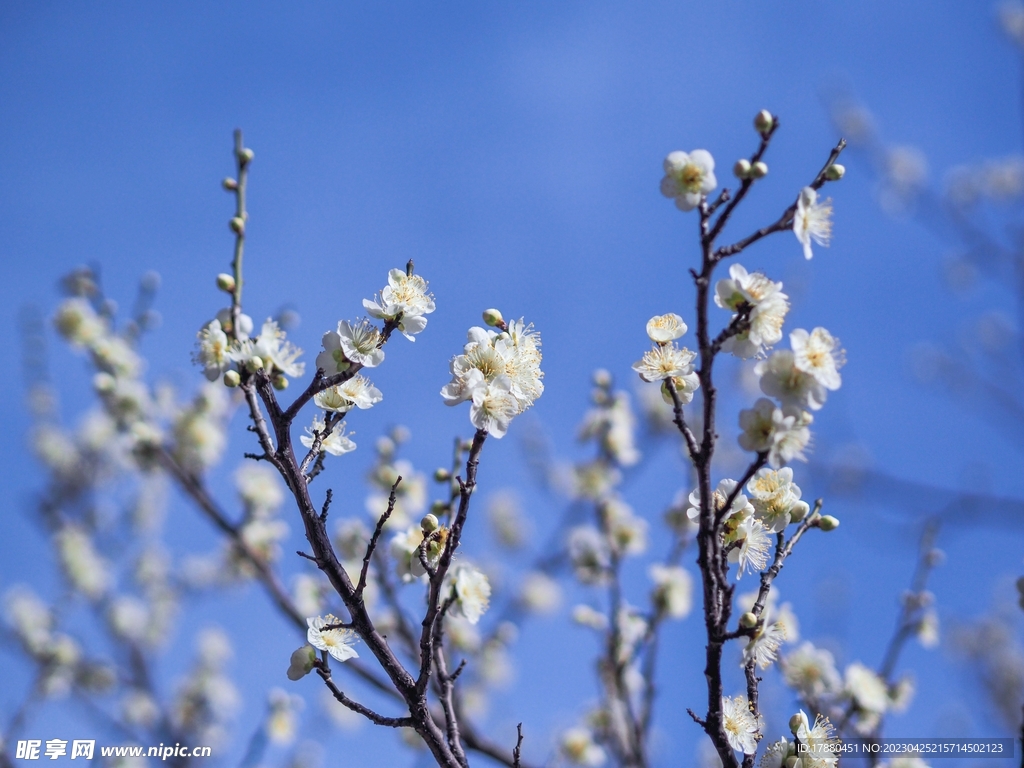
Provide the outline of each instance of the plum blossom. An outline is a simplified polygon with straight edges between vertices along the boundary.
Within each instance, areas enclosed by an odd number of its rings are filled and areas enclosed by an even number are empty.
[[[302,350],[285,340],[285,333],[274,320],[268,319],[263,325],[259,336],[254,340],[246,339],[233,346],[230,355],[231,359],[242,364],[257,358],[262,362],[262,366],[269,375],[278,372],[294,378],[303,374],[305,367],[304,363],[296,362]]]
[[[197,342],[198,350],[193,356],[193,362],[204,367],[204,374],[209,381],[215,381],[234,364],[230,356],[230,340],[223,330],[219,321],[215,319],[205,325],[197,335]]]
[[[366,410],[382,400],[382,393],[367,378],[358,374],[342,383],[326,389],[314,396],[315,404],[326,411],[344,413],[355,407]]]
[[[805,329],[796,329],[789,336],[794,355],[794,364],[796,368],[814,377],[819,384],[829,390],[834,391],[841,387],[841,378],[837,370],[845,363],[845,358],[837,340],[825,328],[817,327],[809,334]]]
[[[686,377],[695,373],[693,363],[696,353],[684,347],[679,349],[674,343],[654,344],[649,351],[645,352],[641,360],[633,364],[632,369],[637,372],[642,380],[649,382],[654,382],[681,377]]]
[[[409,274],[400,269],[391,269],[388,276],[388,283],[373,300],[363,299],[363,306],[371,317],[388,321],[397,321],[397,328],[409,341],[415,341],[414,335],[422,331],[427,325],[426,315],[436,310],[433,295],[427,292],[428,283],[421,276]]]
[[[701,148],[688,153],[677,151],[671,152],[665,159],[663,163],[665,174],[661,181],[660,188],[662,195],[668,198],[674,198],[677,208],[685,212],[695,208],[705,195],[716,188],[717,182],[714,172],[714,159],[710,153]]]
[[[679,566],[666,566],[655,563],[650,566],[648,573],[654,584],[652,599],[653,603],[670,618],[680,619],[686,617],[690,613],[692,606],[692,578],[686,570]]]
[[[352,658],[358,658],[358,654],[352,646],[359,641],[359,636],[354,630],[337,626],[342,623],[333,613],[322,617],[318,616],[307,618],[307,640],[309,644],[318,650],[327,652],[334,658],[342,662]]]
[[[673,313],[669,313],[664,315],[652,317],[648,322],[646,328],[648,336],[653,342],[661,344],[673,341],[687,332],[687,326],[679,315]]]
[[[830,241],[832,224],[831,219],[832,211],[831,198],[819,203],[817,191],[810,187],[805,187],[801,192],[797,202],[797,207],[794,215],[793,228],[794,234],[803,247],[805,258],[809,260],[813,257],[811,242],[827,247]]]
[[[334,427],[329,435],[321,440],[320,449],[330,454],[338,456],[355,450],[357,446],[344,431],[344,424],[339,424]],[[311,427],[306,428],[307,435],[300,436],[300,441],[303,446],[310,449],[313,447],[317,433],[322,433],[325,428],[325,421],[315,416]]]
[[[449,586],[454,590],[456,599],[452,606],[451,611],[453,615],[464,617],[471,624],[476,624],[488,608],[491,592],[490,584],[485,574],[475,567],[464,564],[457,564],[448,575]]]
[[[843,685],[832,654],[829,650],[816,648],[811,642],[804,642],[794,651],[783,658],[781,664],[785,682],[803,696],[817,699],[824,695],[837,692]]]
[[[757,747],[761,724],[751,710],[746,696],[741,695],[734,697],[722,697],[722,707],[723,725],[729,745],[734,749],[745,754],[755,754]]]
[[[472,401],[470,418],[473,425],[499,438],[505,434],[511,419],[527,410],[543,392],[539,333],[521,319],[507,324],[501,332],[478,327],[471,328],[462,354],[452,358],[450,365],[452,380],[442,388],[441,395],[447,405],[453,406],[466,401]]]
[[[801,490],[793,481],[793,471],[790,467],[775,470],[763,467],[746,485],[755,516],[762,520],[769,529],[776,533],[784,530],[794,516],[802,519],[809,510],[809,505],[801,499]]]
[[[780,341],[782,337],[782,326],[789,309],[788,296],[781,291],[782,283],[772,281],[760,272],[750,273],[741,265],[735,264],[730,267],[730,277],[719,281],[716,286],[715,302],[718,306],[738,312],[742,307],[749,307],[749,324],[744,330],[729,338],[722,344],[722,349],[744,360],[756,356]]]
[[[743,431],[738,438],[739,445],[746,450],[767,454],[767,460],[771,467],[778,468],[794,459],[806,460],[803,451],[810,441],[810,432],[807,427],[810,422],[810,415],[792,407],[780,408],[766,398],[760,398],[751,409],[745,409],[740,411],[739,424]]]

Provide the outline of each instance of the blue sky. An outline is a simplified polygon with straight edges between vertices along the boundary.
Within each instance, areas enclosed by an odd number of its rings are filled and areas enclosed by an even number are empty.
[[[952,165],[1020,151],[1019,59],[985,4],[793,1],[783,5],[735,0],[725,3],[449,3],[445,4],[221,3],[0,5],[0,323],[11,342],[8,374],[0,379],[5,497],[0,544],[0,588],[23,579],[46,547],[28,516],[41,476],[24,446],[27,423],[15,348],[17,313],[24,305],[53,308],[58,276],[82,262],[101,264],[108,293],[127,305],[141,273],[159,271],[164,326],[144,343],[152,374],[191,388],[199,378],[188,362],[196,330],[221,304],[212,279],[230,260],[230,205],[217,182],[230,172],[231,130],[241,126],[257,155],[251,178],[246,304],[256,318],[292,306],[303,318],[294,340],[312,353],[323,333],[381,287],[387,270],[413,257],[437,297],[438,310],[414,346],[397,338],[377,378],[386,400],[354,427],[367,438],[398,422],[412,429],[409,457],[426,471],[443,460],[453,435],[470,429],[465,412],[444,408],[436,391],[447,381],[447,362],[486,306],[532,320],[543,334],[547,391],[534,410],[562,454],[574,455],[573,428],[586,407],[589,373],[602,366],[631,388],[630,366],[646,345],[643,325],[651,315],[674,310],[692,323],[692,291],[686,271],[696,260],[695,222],[657,194],[661,159],[670,150],[704,147],[716,156],[723,185],[733,160],[756,147],[750,118],[763,107],[781,116],[782,126],[767,158],[771,171],[734,219],[733,236],[772,220],[814,174],[837,139],[823,97],[845,87],[871,108],[886,139],[922,148],[936,180]],[[842,339],[848,358],[843,385],[816,420],[816,452],[802,484],[809,496],[825,492],[809,470],[856,446],[878,471],[940,490],[834,503],[842,529],[788,567],[779,586],[805,619],[807,637],[837,636],[869,665],[878,661],[914,557],[915,518],[984,474],[994,494],[1020,498],[1021,452],[952,397],[921,388],[908,373],[907,354],[918,341],[951,339],[982,308],[1010,305],[998,288],[958,301],[943,288],[939,267],[950,248],[911,220],[883,218],[866,161],[851,154],[846,179],[830,188],[836,209],[833,245],[806,264],[793,237],[779,234],[742,256],[742,264],[784,280],[794,301],[790,327],[826,326]],[[540,755],[551,725],[568,725],[581,711],[573,704],[592,695],[585,659],[565,661],[582,638],[562,621],[548,621],[526,630],[519,646],[525,668],[494,722],[532,718]],[[1020,521],[983,524],[955,519],[939,540],[950,557],[933,584],[946,621],[983,611],[1001,580],[1022,571]],[[944,650],[906,655],[922,687],[914,707],[890,725],[891,734],[942,735],[943,724],[964,716],[977,736],[993,732],[967,677]],[[685,651],[663,669],[680,687],[664,700],[664,757],[691,754],[698,735],[681,710],[699,697],[699,626],[692,618],[674,630]],[[679,462],[662,455],[656,468],[633,484],[634,504],[652,518],[683,482]],[[485,491],[525,481],[514,426],[507,440],[488,448],[481,476]],[[86,405],[84,363],[55,344],[49,361],[69,415]],[[295,644],[286,636],[235,660],[261,684],[279,678],[281,656]],[[370,451],[335,469],[338,483],[360,481]],[[214,541],[194,512],[181,504],[175,511],[200,543]],[[389,736],[363,730],[350,749],[391,750]],[[527,492],[540,529],[558,508]],[[828,606],[827,590],[848,594],[845,616]],[[247,705],[238,732],[251,729],[259,707]],[[10,657],[2,656],[0,676],[17,675]],[[741,398],[722,415],[729,430]],[[251,449],[240,432],[232,455]],[[203,605],[203,616],[215,618],[220,606]],[[16,699],[4,691],[0,714]]]

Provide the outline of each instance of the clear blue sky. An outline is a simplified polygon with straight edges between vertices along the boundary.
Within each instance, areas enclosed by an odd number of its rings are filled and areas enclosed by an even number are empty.
[[[733,0],[727,3],[315,3],[211,3],[2,4],[0,20],[0,325],[9,340],[9,373],[0,379],[3,485],[0,588],[28,577],[46,547],[29,514],[41,476],[25,448],[26,417],[16,343],[16,314],[25,304],[53,308],[57,277],[81,262],[101,264],[108,293],[128,305],[137,277],[150,268],[161,272],[163,327],[144,344],[152,373],[190,388],[200,377],[188,362],[196,330],[220,306],[212,276],[228,265],[230,200],[217,186],[230,167],[231,130],[241,126],[256,154],[251,181],[246,304],[256,318],[290,305],[303,317],[294,339],[311,353],[339,318],[354,317],[390,269],[413,257],[436,295],[438,310],[415,345],[396,339],[377,378],[386,400],[355,427],[366,439],[395,422],[412,429],[411,458],[425,471],[442,462],[452,436],[469,428],[466,412],[444,408],[436,391],[447,381],[447,362],[486,306],[531,319],[543,333],[547,391],[534,410],[562,453],[573,455],[572,429],[585,408],[590,371],[602,365],[631,387],[630,365],[645,348],[644,322],[653,314],[674,310],[692,322],[692,292],[686,269],[696,262],[695,222],[657,194],[661,160],[669,150],[705,147],[717,158],[723,184],[733,161],[756,146],[750,118],[763,107],[781,116],[783,125],[767,159],[772,170],[732,225],[735,235],[773,219],[815,173],[836,140],[822,96],[847,87],[872,108],[886,138],[922,148],[935,178],[957,163],[1020,152],[1019,61],[987,4]],[[877,664],[914,557],[914,518],[985,470],[992,492],[1020,498],[1021,451],[950,398],[921,388],[908,373],[907,353],[917,341],[953,339],[967,318],[1006,296],[953,299],[940,282],[940,263],[948,248],[912,221],[882,218],[864,158],[848,157],[848,178],[829,189],[835,203],[834,245],[806,264],[793,237],[779,234],[744,256],[741,263],[785,281],[794,300],[791,327],[828,326],[848,351],[843,385],[816,419],[814,464],[826,464],[854,444],[879,472],[942,489],[933,495],[834,502],[844,526],[819,551],[801,553],[779,583],[811,638],[838,637],[865,663]],[[575,703],[592,695],[580,631],[552,619],[529,628],[518,649],[532,659],[494,720],[526,719],[540,755],[550,726],[572,723]],[[933,584],[947,625],[984,610],[1001,578],[1023,571],[1020,515],[993,524],[954,520],[939,540],[950,557]],[[943,724],[965,716],[974,735],[993,734],[965,672],[943,651],[907,653],[922,688],[910,712],[891,721],[890,734],[942,735]],[[674,631],[686,652],[666,664],[662,764],[687,763],[699,735],[682,710],[700,700],[699,624],[692,619]],[[260,686],[277,681],[294,640],[281,623],[277,638],[240,652],[233,668]],[[508,439],[489,448],[480,476],[485,491],[523,480],[514,424]],[[634,488],[636,507],[651,518],[683,482],[668,459]],[[50,363],[68,414],[85,406],[83,363],[56,345]],[[181,504],[172,511],[205,547],[213,540],[193,511]],[[846,586],[847,618],[824,606],[822,583]],[[388,735],[364,729],[345,750],[391,749]],[[337,483],[360,481],[370,450],[335,468]],[[557,508],[527,495],[541,529]],[[260,706],[251,700],[239,719],[239,734],[251,731]],[[825,492],[801,466],[796,477],[811,497]],[[0,656],[0,678],[21,679],[7,655]],[[3,685],[0,715],[18,698]],[[240,433],[231,451],[251,450]]]

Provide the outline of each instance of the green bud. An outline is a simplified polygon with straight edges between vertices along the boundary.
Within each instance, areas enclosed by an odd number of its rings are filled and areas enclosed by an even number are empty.
[[[432,512],[438,514],[444,514],[448,509],[448,505],[445,501],[437,500],[431,503],[431,508]]]
[[[438,518],[433,514],[428,514],[421,519],[421,530],[425,536],[438,529],[439,525]]]
[[[228,177],[222,181],[223,188],[227,191],[234,191],[238,189],[238,183],[234,178]]]
[[[837,181],[845,176],[845,167],[840,164],[830,164],[826,170],[826,179],[830,181]]]
[[[771,113],[767,110],[762,110],[754,117],[754,127],[759,133],[764,134],[771,130],[774,124],[774,119]]]
[[[272,382],[274,388],[280,391],[286,390],[289,385],[289,381],[283,374],[279,374],[275,376]]]
[[[247,164],[254,159],[254,151],[248,148],[243,148],[239,154],[239,158],[243,165]]]
[[[830,515],[821,516],[818,526],[822,531],[828,532],[834,530],[839,527],[840,521],[836,518]]]
[[[733,173],[737,178],[742,180],[749,177],[751,170],[751,165],[748,159],[740,159],[734,164]]]
[[[749,611],[742,614],[739,619],[740,626],[745,629],[752,629],[758,624],[758,617],[752,612]]]
[[[258,356],[253,355],[245,364],[247,369],[251,372],[256,372],[264,367],[264,363],[262,359]]]
[[[768,165],[762,161],[758,161],[751,166],[750,176],[755,179],[759,179],[765,177],[768,173]]]
[[[227,387],[232,388],[237,387],[240,383],[240,376],[238,372],[234,370],[228,370],[223,377],[223,382]]]
[[[315,649],[309,645],[304,645],[292,653],[290,659],[290,665],[287,672],[288,678],[293,681],[299,680],[308,674],[313,668],[317,658]]]
[[[235,216],[231,219],[229,223],[231,230],[237,234],[244,234],[245,228],[245,224],[244,220],[240,217]]]
[[[494,327],[498,327],[504,324],[504,319],[499,309],[491,308],[484,311],[482,315],[484,322],[489,326]]]
[[[434,475],[433,475],[436,482],[446,482],[450,480],[451,476],[450,471],[447,469],[442,467],[435,470]]]
[[[790,511],[790,520],[794,523],[798,523],[802,521],[810,511],[809,505],[803,501],[797,501]]]
[[[234,278],[231,274],[224,273],[217,274],[216,283],[218,289],[227,293],[233,293],[236,287],[236,283]]]

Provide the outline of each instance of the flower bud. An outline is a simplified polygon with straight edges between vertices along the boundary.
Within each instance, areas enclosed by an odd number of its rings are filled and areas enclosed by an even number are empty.
[[[795,735],[802,726],[805,728],[809,727],[809,722],[805,713],[802,710],[794,715],[789,719],[789,725],[791,732]]]
[[[751,165],[748,159],[740,159],[734,164],[733,173],[737,178],[742,180],[748,178],[751,170]]]
[[[764,134],[771,130],[774,124],[774,119],[771,113],[767,110],[762,110],[754,117],[754,127],[759,133]]]
[[[810,511],[810,507],[806,502],[801,500],[796,502],[790,511],[790,520],[794,523],[798,523],[802,521]]]
[[[758,617],[752,612],[749,611],[742,614],[739,618],[739,625],[745,629],[752,629],[758,624]]]
[[[232,388],[237,387],[240,383],[240,376],[238,372],[234,370],[228,370],[223,377],[223,382],[227,387]]]
[[[223,188],[227,191],[234,191],[238,189],[238,183],[234,178],[228,177],[222,181]]]
[[[254,151],[248,148],[243,148],[239,154],[239,159],[243,165],[247,164],[254,159]]]
[[[451,477],[450,471],[447,469],[442,467],[435,470],[434,475],[433,475],[436,482],[447,482]]]
[[[309,645],[304,645],[292,653],[290,659],[290,665],[287,672],[288,678],[293,681],[299,680],[310,672],[313,668],[317,657],[315,649]]]
[[[231,230],[237,234],[244,234],[245,226],[244,220],[240,217],[235,216],[231,219],[229,223]]]
[[[765,177],[768,173],[768,165],[762,161],[758,161],[751,166],[750,176],[755,179],[759,179]]]
[[[826,179],[830,181],[837,181],[845,176],[845,167],[840,164],[830,164],[826,170]]]
[[[821,517],[820,521],[818,523],[818,527],[823,531],[828,532],[834,530],[839,527],[840,521],[836,518],[830,515],[826,515]]]
[[[225,273],[219,273],[216,278],[216,284],[218,289],[227,293],[233,293],[236,287],[236,283],[234,278],[232,275]]]
[[[443,514],[448,510],[448,505],[445,501],[437,500],[431,504],[431,509],[433,513],[439,514]]]
[[[438,518],[434,515],[429,513],[421,519],[421,529],[424,535],[428,535],[439,528],[439,523]]]
[[[498,327],[504,324],[504,320],[502,314],[498,309],[491,308],[484,311],[482,315],[484,322],[489,326],[494,327]]]
[[[601,388],[609,388],[612,384],[612,374],[607,370],[602,368],[594,371],[592,375],[592,380],[594,385]]]
[[[272,382],[274,388],[280,391],[286,390],[289,385],[289,381],[283,374],[279,374],[275,376]]]
[[[251,372],[256,372],[264,367],[264,363],[261,357],[254,355],[245,362],[246,368]]]

